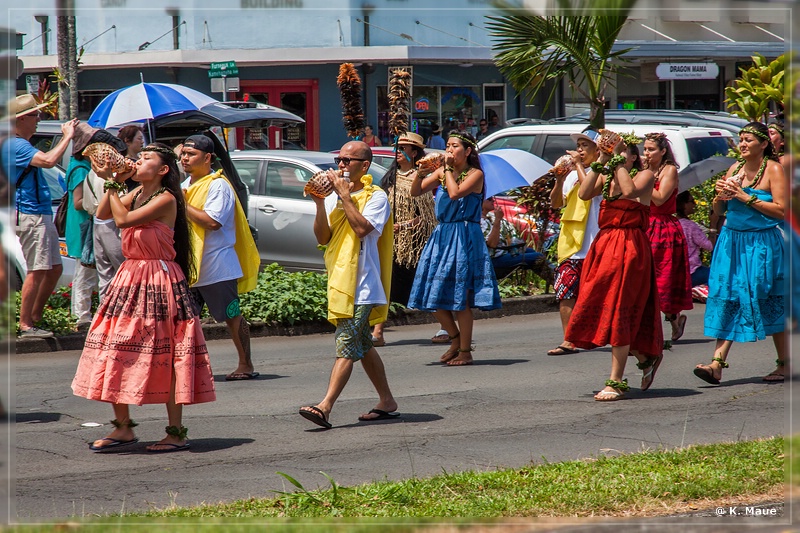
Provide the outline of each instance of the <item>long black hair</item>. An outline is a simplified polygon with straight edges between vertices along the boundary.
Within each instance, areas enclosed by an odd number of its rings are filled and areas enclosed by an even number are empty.
[[[186,211],[186,204],[181,187],[180,174],[177,165],[177,157],[172,149],[165,144],[157,142],[149,144],[143,148],[143,152],[147,151],[157,155],[162,163],[168,166],[169,171],[162,179],[162,185],[176,199],[177,211],[174,227],[173,242],[176,255],[175,261],[179,266],[188,280],[192,277],[195,271],[195,264],[190,239],[190,231]]]
[[[453,131],[449,133],[448,138],[456,138],[461,145],[465,148],[471,148],[471,152],[467,157],[467,163],[470,167],[482,170],[478,154],[477,142],[471,134],[465,132]]]

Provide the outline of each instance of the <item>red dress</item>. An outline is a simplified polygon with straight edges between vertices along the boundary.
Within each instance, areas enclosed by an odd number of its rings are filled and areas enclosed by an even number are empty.
[[[194,314],[185,277],[179,266],[174,261],[173,230],[159,220],[122,230],[122,250],[126,258],[109,286],[108,290],[93,319],[72,385],[74,395],[94,400],[136,405],[168,402],[174,373],[176,404],[187,404],[209,402],[215,399],[214,380],[199,318]]]
[[[679,221],[675,215],[676,211],[676,199],[678,192],[676,188],[668,200],[660,206],[651,203],[649,227],[647,233],[650,243],[655,268],[659,299],[661,311],[667,314],[676,314],[683,310],[692,309],[691,282],[688,257],[688,250],[684,233]],[[655,182],[655,189],[658,190],[659,182]]]
[[[630,345],[630,349],[652,357],[662,354],[663,336],[650,246],[645,231],[648,224],[649,207],[638,202],[625,199],[601,202],[598,221],[600,229],[584,261],[578,298],[570,319],[565,339],[581,348],[588,349],[606,345],[617,346]]]

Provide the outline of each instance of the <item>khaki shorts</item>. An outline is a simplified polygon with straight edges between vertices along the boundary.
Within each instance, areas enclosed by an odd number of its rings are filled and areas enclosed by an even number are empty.
[[[59,246],[59,237],[53,221],[53,215],[46,215],[24,214],[20,213],[16,230],[27,266],[28,271],[50,270],[56,266],[62,264]]]

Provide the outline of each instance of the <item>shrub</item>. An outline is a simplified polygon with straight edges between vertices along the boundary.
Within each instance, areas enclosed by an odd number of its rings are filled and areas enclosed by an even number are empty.
[[[327,320],[327,275],[315,272],[286,272],[279,264],[274,263],[269,265],[259,274],[258,285],[253,291],[241,295],[240,304],[242,313],[249,321],[261,321],[275,324],[292,325],[298,322],[311,322]]]

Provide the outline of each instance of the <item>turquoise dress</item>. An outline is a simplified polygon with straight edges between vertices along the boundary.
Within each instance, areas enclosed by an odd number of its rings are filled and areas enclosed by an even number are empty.
[[[786,253],[784,237],[779,227],[782,221],[765,215],[737,200],[729,200],[728,204],[727,221],[721,231],[713,253],[709,279],[709,291],[705,314],[705,336],[738,342],[752,342],[785,330],[785,299],[786,293],[784,260]],[[761,201],[772,202],[772,193],[755,189],[743,188],[748,195],[755,194]]]
[[[88,160],[79,161],[72,156],[66,171],[68,180],[67,187],[68,200],[67,209],[67,216],[65,232],[65,239],[67,247],[67,252],[69,257],[80,258],[82,254],[82,250],[83,246],[81,238],[80,225],[91,216],[85,211],[79,211],[74,207],[73,198],[74,189],[78,186],[81,186],[86,177],[91,170],[90,164]]]
[[[429,311],[440,310],[458,311],[476,307],[483,310],[500,308],[501,304],[496,277],[480,225],[482,201],[482,194],[474,193],[457,200],[452,200],[446,192],[440,188],[436,195],[435,206],[438,223],[422,251],[412,288],[408,307]]]

